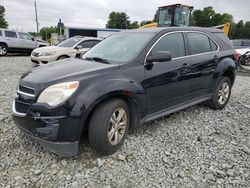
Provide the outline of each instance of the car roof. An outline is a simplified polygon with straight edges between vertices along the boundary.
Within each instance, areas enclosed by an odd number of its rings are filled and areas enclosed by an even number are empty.
[[[209,32],[216,33],[220,32],[223,33],[223,31],[219,29],[203,27],[158,27],[154,28],[146,28],[140,29],[126,30],[120,31],[123,33],[130,32],[134,32],[151,33],[158,33],[163,32],[180,31],[194,31]]]

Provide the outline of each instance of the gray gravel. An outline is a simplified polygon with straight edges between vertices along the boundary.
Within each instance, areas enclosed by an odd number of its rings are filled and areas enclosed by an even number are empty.
[[[87,143],[81,145],[79,156],[72,158],[61,158],[43,149],[39,144],[35,143],[20,132],[15,126],[11,118],[11,105],[19,77],[26,71],[32,68],[29,57],[0,57],[0,64],[0,178],[0,187],[120,187],[244,187],[250,187],[250,77],[244,77],[238,76],[232,92],[232,97],[227,107],[221,111],[214,111],[202,105],[195,106],[169,116],[143,125],[131,132],[121,150],[110,156],[101,156],[91,149]]]

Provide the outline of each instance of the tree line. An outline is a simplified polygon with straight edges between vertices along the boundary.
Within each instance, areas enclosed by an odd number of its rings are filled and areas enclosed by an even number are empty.
[[[243,22],[241,19],[238,23],[235,23],[232,15],[227,13],[216,13],[213,7],[206,7],[201,10],[193,10],[191,18],[191,26],[207,27],[211,27],[221,25],[227,22],[231,23],[229,34],[229,38],[234,39],[241,39],[245,38],[250,39],[250,21]],[[124,12],[116,12],[114,11],[109,14],[108,20],[106,24],[106,28],[125,29],[135,29],[147,24],[151,23],[156,21],[156,13],[152,20],[145,20],[140,22],[136,21],[131,21],[129,16]],[[43,27],[38,34],[34,32],[30,32],[33,36],[37,35],[42,36],[43,39],[46,40],[50,39],[52,33],[59,33],[59,27],[53,26],[48,27]],[[0,5],[0,28],[8,28],[8,23],[5,19],[5,7]]]

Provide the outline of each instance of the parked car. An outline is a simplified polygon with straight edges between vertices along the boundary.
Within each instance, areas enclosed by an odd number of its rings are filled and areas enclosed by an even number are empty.
[[[231,41],[237,52],[240,60],[239,64],[245,66],[250,66],[250,53],[247,52],[250,52],[250,40],[248,39],[238,39],[236,40],[231,40]]]
[[[28,33],[22,32],[18,32],[14,30],[4,29],[0,29],[0,56],[3,56],[7,54],[8,53],[31,53],[33,49],[37,48],[38,47],[47,46],[50,44],[45,41],[41,40],[38,40],[32,36]]]
[[[221,30],[211,28],[179,27],[152,28],[124,31],[110,36],[84,54],[81,59],[71,59],[65,60],[60,63],[53,63],[35,69],[24,75],[19,84],[13,104],[13,117],[16,124],[24,133],[36,140],[49,150],[59,155],[69,156],[78,154],[78,146],[82,137],[87,134],[91,146],[101,153],[111,154],[118,150],[122,145],[129,129],[144,123],[205,101],[212,109],[222,109],[228,103],[235,78],[236,60],[234,56],[235,51],[229,40]]]
[[[100,42],[102,39],[91,37],[86,37],[76,36],[78,37],[73,37],[66,40],[56,46],[50,46],[46,47],[38,48],[33,51],[31,55],[31,61],[36,64],[47,64],[47,63],[72,57],[77,57],[81,54],[85,52]]]

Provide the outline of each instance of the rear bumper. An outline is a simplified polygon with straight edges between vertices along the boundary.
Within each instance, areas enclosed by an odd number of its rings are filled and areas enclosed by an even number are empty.
[[[25,129],[19,126],[17,126],[24,134],[38,142],[41,145],[47,150],[58,155],[63,157],[67,157],[74,156],[78,154],[79,142],[80,141],[72,142],[55,142],[44,140],[32,135],[32,133]]]

